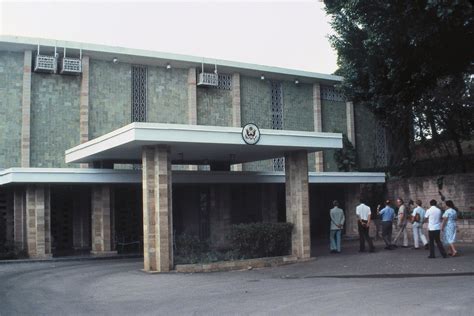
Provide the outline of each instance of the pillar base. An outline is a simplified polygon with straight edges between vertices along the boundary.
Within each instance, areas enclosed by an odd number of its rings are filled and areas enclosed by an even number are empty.
[[[116,251],[92,251],[89,253],[93,256],[102,257],[114,256],[118,254],[118,252]]]

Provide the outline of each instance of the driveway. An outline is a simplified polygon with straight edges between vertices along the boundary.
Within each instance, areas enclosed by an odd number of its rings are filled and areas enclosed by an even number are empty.
[[[329,314],[362,315],[389,314],[397,315],[431,314],[438,315],[452,313],[459,315],[472,315],[474,304],[472,290],[474,286],[474,246],[459,246],[464,256],[447,259],[426,259],[427,251],[404,249],[358,254],[356,243],[345,243],[344,254],[330,256],[324,246],[314,248],[320,254],[314,261],[273,268],[217,273],[187,274],[146,274],[141,271],[142,259],[128,259],[34,263],[0,264],[0,315],[47,315],[102,314],[107,315],[186,314]]]

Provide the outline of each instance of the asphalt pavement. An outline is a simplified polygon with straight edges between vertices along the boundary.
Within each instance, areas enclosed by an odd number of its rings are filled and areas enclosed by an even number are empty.
[[[13,264],[0,264],[0,315],[81,315],[86,314],[115,315],[229,315],[245,315],[249,314],[268,315],[324,315],[328,314],[345,315],[397,315],[401,314],[410,315],[472,315],[474,310],[474,245],[459,245],[461,257],[429,259],[425,250],[398,249],[393,251],[385,251],[379,244],[377,253],[358,253],[356,242],[345,242],[342,254],[330,254],[323,243],[313,247],[314,260],[280,267],[229,272],[186,274],[177,273],[147,274],[141,271],[142,263],[140,258],[108,260],[45,262]]]

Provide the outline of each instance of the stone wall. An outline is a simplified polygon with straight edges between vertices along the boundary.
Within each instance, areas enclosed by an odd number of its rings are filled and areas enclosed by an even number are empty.
[[[322,107],[322,132],[334,132],[343,133],[347,134],[347,125],[346,106],[345,102],[336,101],[332,101],[321,99]],[[334,154],[335,150],[324,150],[324,171],[338,171],[337,165],[334,159]]]
[[[262,129],[272,129],[271,95],[271,88],[270,81],[266,80],[260,80],[260,78],[241,76],[241,120],[242,124],[253,123]],[[243,165],[243,169],[247,171],[254,171],[258,170],[265,171],[273,171],[273,166],[271,160],[248,163]]]
[[[359,104],[354,104],[354,120],[356,140],[356,147],[358,163],[359,168],[371,168],[375,167],[375,136],[376,126],[374,113],[370,112],[368,108]]]
[[[122,63],[113,64],[112,62],[100,61],[91,59],[90,64],[90,91],[89,130],[90,140],[124,126],[131,122],[131,68],[130,64]]]
[[[225,126],[232,126],[232,95],[231,90],[226,90],[213,88],[197,87],[197,121],[198,125]]]
[[[64,162],[64,151],[80,143],[79,120],[80,82],[80,77],[55,74],[46,74],[32,73],[31,102],[31,151],[30,155],[31,163],[31,167],[72,167]]]
[[[301,83],[297,85],[291,81],[282,81],[283,101],[283,128],[287,130],[308,131],[314,132],[314,119],[313,96],[313,84],[303,84]],[[309,171],[315,171],[315,161],[314,154],[309,154],[308,159]]]
[[[452,200],[460,211],[474,211],[474,174],[459,174],[439,176],[421,177],[402,179],[387,180],[387,194],[389,198],[394,199],[400,197],[406,200],[413,199],[411,200],[421,199],[425,208],[429,208],[429,200],[434,199],[441,203],[439,191],[445,196],[446,200]],[[437,182],[441,176],[443,179],[443,188],[439,190]],[[440,205],[444,209],[444,202]]]
[[[0,51],[0,117],[2,118],[0,121],[0,168],[16,167],[20,166],[21,153],[20,149],[21,137],[22,98],[23,62],[23,54]]]
[[[148,67],[148,95],[147,122],[171,123],[182,124],[188,124],[188,87],[187,83],[188,77],[188,70],[175,68],[169,69],[162,67]]]

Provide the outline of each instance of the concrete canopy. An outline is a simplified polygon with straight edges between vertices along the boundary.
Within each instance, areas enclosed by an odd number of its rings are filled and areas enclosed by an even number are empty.
[[[260,129],[260,141],[254,145],[247,145],[242,138],[242,128],[195,125],[165,124],[154,123],[132,123],[114,131],[67,150],[65,154],[66,163],[81,163],[103,161],[122,163],[134,163],[141,162],[143,146],[153,146],[160,145],[169,146],[172,164],[196,164],[227,163],[234,164],[282,157],[288,152],[298,151],[315,152],[324,149],[331,149],[342,148],[342,134]]]

